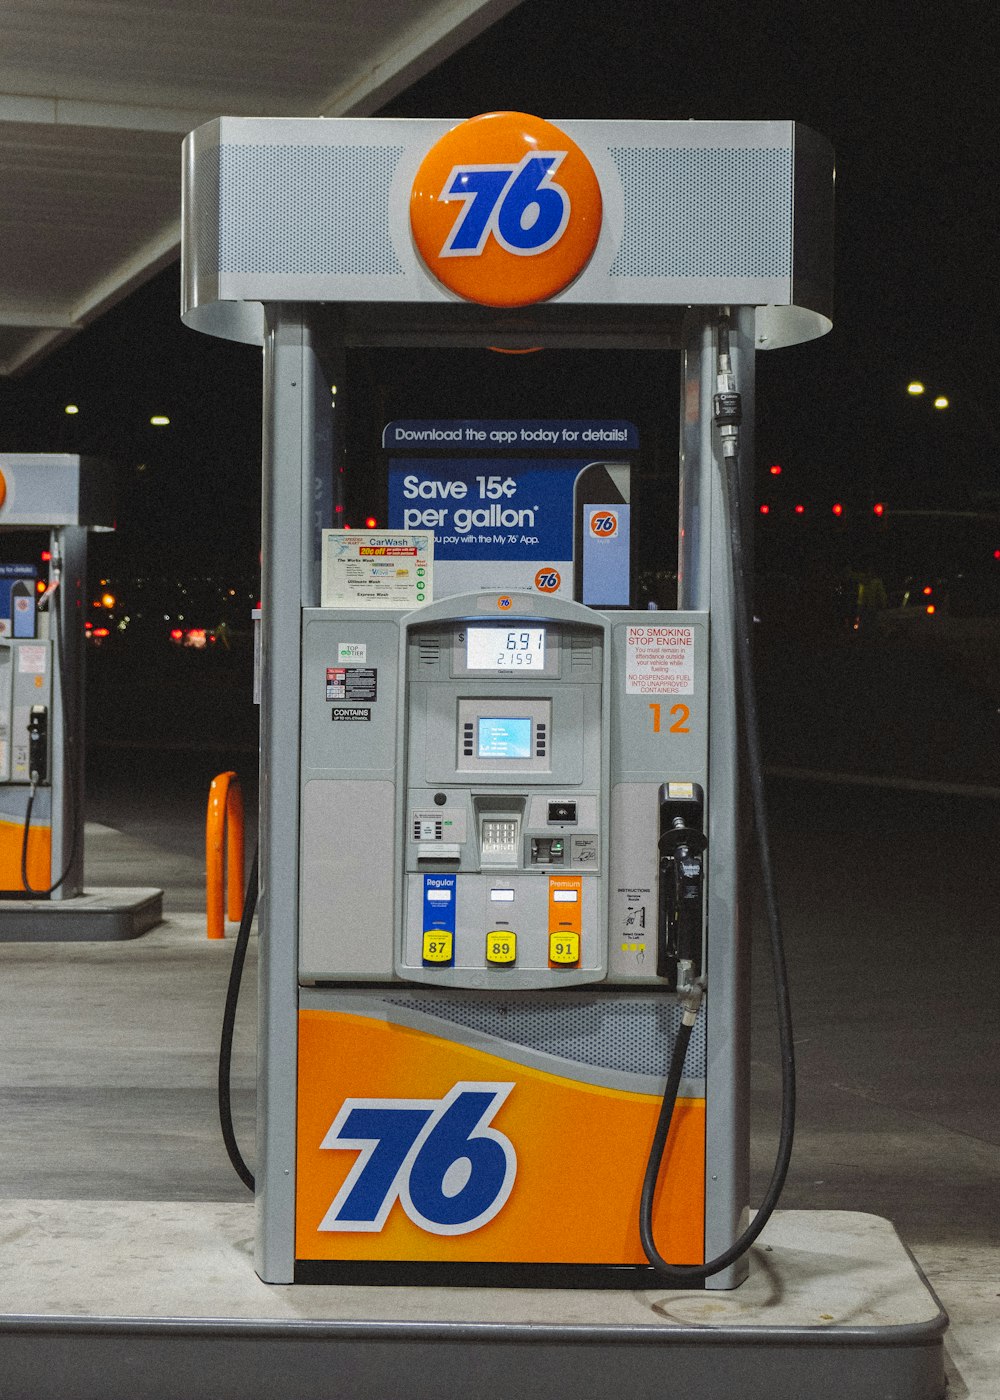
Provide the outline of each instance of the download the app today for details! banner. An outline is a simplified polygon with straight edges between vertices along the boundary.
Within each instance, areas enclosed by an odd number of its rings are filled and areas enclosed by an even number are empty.
[[[437,598],[481,589],[547,593],[610,606],[629,604],[631,527],[629,489],[631,463],[638,448],[638,432],[631,423],[581,420],[400,420],[387,425],[382,438],[389,460],[389,528],[433,531]],[[587,597],[580,571],[588,573],[599,596]]]

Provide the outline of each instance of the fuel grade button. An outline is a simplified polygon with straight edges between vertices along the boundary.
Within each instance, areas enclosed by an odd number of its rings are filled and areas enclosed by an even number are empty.
[[[448,964],[452,962],[454,947],[454,936],[449,930],[432,929],[424,931],[423,938],[422,955],[424,963],[433,965]]]
[[[509,930],[494,930],[487,933],[486,942],[486,963],[493,965],[502,966],[511,964],[516,960],[517,934]]]
[[[560,966],[576,965],[580,959],[580,934],[570,932],[554,932],[549,934],[549,958],[551,963]]]

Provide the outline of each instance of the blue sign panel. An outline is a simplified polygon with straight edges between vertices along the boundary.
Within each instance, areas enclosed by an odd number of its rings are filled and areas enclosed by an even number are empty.
[[[628,604],[630,591],[628,484],[631,458],[638,446],[637,428],[625,421],[512,419],[506,420],[396,420],[385,427],[382,444],[388,449],[388,528],[434,531],[435,596],[482,591],[538,592],[584,599],[598,605]],[[580,594],[580,576],[589,558],[586,537],[597,502],[609,501],[618,502],[609,506],[612,542],[606,537],[594,558],[595,584]]]

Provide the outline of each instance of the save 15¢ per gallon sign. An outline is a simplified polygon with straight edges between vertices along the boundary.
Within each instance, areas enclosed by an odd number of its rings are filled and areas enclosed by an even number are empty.
[[[434,533],[435,589],[437,598],[479,590],[541,593],[574,597],[574,535],[616,554],[615,568],[623,572],[624,597],[604,600],[628,602],[629,504],[625,501],[595,501],[585,486],[595,465],[618,462],[625,471],[638,446],[638,431],[627,421],[557,420],[412,420],[391,422],[384,431],[383,444],[388,451],[389,526],[401,530],[428,530]]]

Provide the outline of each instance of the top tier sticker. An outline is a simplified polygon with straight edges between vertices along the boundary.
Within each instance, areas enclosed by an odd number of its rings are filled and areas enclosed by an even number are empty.
[[[410,221],[415,246],[428,269],[444,287],[466,300],[497,307],[517,307],[548,300],[569,285],[588,264],[601,230],[602,202],[597,176],[585,154],[566,134],[547,121],[518,112],[498,112],[475,117],[452,128],[429,150],[418,170],[411,190]]]

